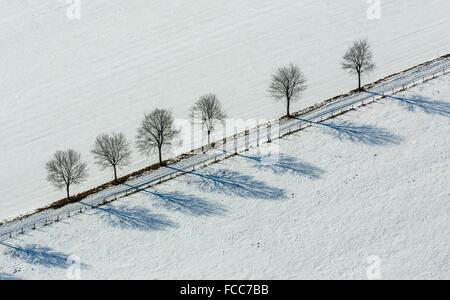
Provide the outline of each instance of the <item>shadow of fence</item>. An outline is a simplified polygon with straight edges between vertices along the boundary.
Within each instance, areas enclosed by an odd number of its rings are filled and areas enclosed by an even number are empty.
[[[164,230],[168,228],[175,228],[179,226],[163,215],[150,213],[150,211],[144,208],[131,208],[123,205],[120,207],[116,208],[111,205],[101,207],[94,207],[98,210],[95,214],[100,216],[100,218],[111,226],[123,229],[131,229],[143,231],[153,231]]]

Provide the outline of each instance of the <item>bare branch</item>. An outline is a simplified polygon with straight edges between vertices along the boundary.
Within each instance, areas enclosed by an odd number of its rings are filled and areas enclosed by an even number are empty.
[[[87,176],[87,164],[81,161],[81,154],[73,150],[70,149],[66,151],[57,151],[54,155],[53,159],[46,163],[46,168],[48,173],[47,180],[59,189],[66,187],[67,194],[67,198],[70,197],[69,193],[69,189],[72,184],[77,184],[81,183],[86,180]]]
[[[112,133],[111,135],[105,134],[100,135],[96,139],[92,150],[91,151],[94,155],[96,159],[96,163],[103,169],[109,167],[113,167],[115,180],[117,181],[117,172],[115,168],[128,165],[130,163],[131,153],[129,149],[129,144],[126,139],[124,134],[120,133]]]
[[[216,95],[212,94],[208,94],[201,97],[194,105],[191,109],[191,114],[192,118],[196,119],[200,119],[202,123],[206,127],[208,135],[208,144],[210,144],[210,135],[216,128],[217,123],[223,122],[226,118],[226,114],[223,110],[221,104]]]
[[[146,114],[141,126],[138,130],[137,139],[137,147],[141,153],[148,155],[158,152],[159,156],[160,164],[162,164],[162,149],[170,149],[172,144],[171,143],[173,139],[178,133],[174,125],[174,120],[172,114],[169,110],[161,109],[155,109],[152,113]]]
[[[306,79],[304,75],[301,71],[299,67],[292,64],[289,66],[278,69],[277,73],[273,75],[269,89],[271,96],[277,101],[286,100],[287,108],[287,116],[290,116],[290,105],[291,101],[295,101],[300,99],[302,92],[306,90]]]
[[[353,42],[343,57],[342,69],[347,70],[352,74],[357,74],[359,83],[358,87],[361,89],[361,75],[365,73],[373,71],[375,69],[375,65],[373,61],[373,55],[370,49],[369,44],[367,40],[361,40]]]

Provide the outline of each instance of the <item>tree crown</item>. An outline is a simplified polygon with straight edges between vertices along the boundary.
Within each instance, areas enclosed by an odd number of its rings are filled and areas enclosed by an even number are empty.
[[[301,93],[307,88],[306,83],[306,79],[299,67],[291,64],[287,67],[279,68],[277,72],[273,75],[269,89],[271,96],[276,100],[286,99],[288,101],[297,100],[301,97]]]
[[[162,148],[170,148],[172,140],[179,132],[175,129],[174,120],[171,111],[164,109],[160,109],[156,108],[151,114],[146,114],[141,126],[138,130],[137,139],[137,147],[141,153],[148,154],[152,153],[156,150]]]
[[[191,109],[191,116],[195,119],[199,118],[202,122],[202,124],[206,126],[208,131],[214,131],[217,122],[221,122],[226,118],[226,114],[223,110],[221,104],[216,95],[212,94],[208,94],[201,97],[194,105]]]
[[[78,184],[84,181],[87,177],[87,164],[81,161],[81,154],[71,149],[64,151],[59,151],[55,152],[53,158],[46,164],[46,168],[48,173],[48,181],[55,185],[57,188],[61,188],[65,186],[69,186],[72,184]]]
[[[112,133],[111,135],[105,134],[99,135],[96,139],[92,150],[91,151],[94,155],[96,159],[97,164],[104,168],[111,166],[125,166],[130,163],[131,153],[126,137],[123,133]]]
[[[373,61],[373,55],[370,49],[370,46],[367,40],[359,40],[354,42],[349,48],[343,57],[342,68],[348,70],[352,73],[357,73],[359,74],[372,71],[375,69],[375,65]]]

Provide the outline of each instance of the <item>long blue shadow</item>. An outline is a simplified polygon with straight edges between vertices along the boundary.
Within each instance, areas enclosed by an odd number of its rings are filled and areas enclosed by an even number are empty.
[[[217,170],[219,171],[208,172],[204,174],[196,172],[190,172],[187,174],[194,175],[200,179],[193,182],[203,190],[215,193],[220,193],[247,198],[251,198],[273,200],[283,199],[287,198],[285,191],[281,189],[269,186],[263,182],[256,180],[251,176],[243,175],[238,172],[226,170]],[[166,167],[181,172],[183,171],[169,166],[168,166]]]
[[[218,203],[213,203],[195,196],[179,192],[175,192],[163,193],[147,189],[145,190],[140,190],[140,192],[148,194],[154,196],[159,202],[160,206],[173,211],[178,211],[186,214],[198,216],[210,216],[219,215],[223,216],[228,210],[222,205]],[[124,185],[131,187],[131,185],[125,184]]]
[[[17,280],[21,280],[21,278],[15,276],[10,274],[4,273],[0,273],[0,281],[8,281]]]
[[[308,163],[303,162],[299,162],[296,158],[283,154],[276,155],[256,156],[249,156],[241,154],[238,154],[238,156],[255,161],[256,162],[255,167],[259,169],[264,169],[269,170],[276,174],[282,174],[288,172],[303,176],[308,176],[314,179],[320,178],[325,172],[324,170],[313,165]]]
[[[164,230],[171,227],[175,229],[178,225],[167,218],[166,216],[158,214],[152,214],[147,208],[131,208],[124,205],[118,208],[115,208],[110,205],[102,207],[92,207],[99,211],[95,214],[97,215],[111,226],[123,229],[131,229],[143,231],[153,231]],[[85,205],[91,207],[91,205],[80,202]]]
[[[444,116],[449,117],[450,115],[450,102],[441,101],[437,100],[432,100],[424,97],[420,95],[416,95],[411,98],[406,98],[402,97],[385,95],[385,96],[391,99],[398,100],[402,104],[406,106],[409,111],[414,111],[417,109],[422,111],[428,114],[435,114]],[[367,93],[374,95],[381,96],[381,94],[373,92],[367,91]]]
[[[59,252],[47,247],[42,247],[34,244],[30,245],[27,245],[23,248],[18,247],[7,244],[1,241],[0,244],[12,250],[5,253],[15,258],[20,259],[27,263],[34,265],[38,265],[50,268],[54,267],[61,268],[66,268],[70,267],[71,263],[68,259],[69,255]],[[82,267],[88,268],[88,266],[83,264]]]
[[[360,125],[354,124],[349,121],[344,121],[340,123],[334,123],[316,122],[307,120],[299,119],[304,122],[307,122],[325,127],[333,130],[331,132],[326,130],[326,133],[331,134],[337,133],[337,137],[341,140],[348,140],[352,142],[357,142],[366,144],[371,145],[397,145],[401,143],[403,139],[399,136],[392,133],[385,129],[369,125]]]

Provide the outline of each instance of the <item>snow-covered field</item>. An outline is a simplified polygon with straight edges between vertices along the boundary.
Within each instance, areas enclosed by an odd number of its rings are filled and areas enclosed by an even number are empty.
[[[188,1],[158,0],[81,0],[81,20],[69,20],[66,15],[68,3],[62,0],[31,0],[27,1],[1,1],[0,6],[0,66],[3,75],[0,81],[0,167],[0,220],[26,213],[62,198],[64,193],[55,190],[46,181],[44,164],[56,149],[76,148],[90,164],[90,180],[72,191],[78,192],[112,179],[110,172],[101,172],[94,164],[89,151],[95,136],[103,132],[123,131],[132,142],[142,116],[157,106],[172,108],[176,118],[185,118],[191,104],[203,93],[214,92],[219,96],[231,118],[273,118],[284,114],[284,108],[268,99],[267,86],[271,73],[279,66],[292,62],[301,65],[308,79],[309,88],[303,101],[294,107],[298,109],[355,88],[355,80],[340,69],[340,59],[348,44],[356,38],[367,37],[371,40],[378,69],[364,81],[371,81],[450,52],[449,19],[450,2],[446,0],[382,0],[380,19],[371,20],[367,15],[368,5],[365,1],[347,0],[343,1],[195,0]],[[121,173],[143,168],[155,160],[139,156],[135,151],[133,163]]]
[[[365,279],[369,270],[379,267],[383,279],[450,279],[450,192],[448,187],[449,165],[450,75],[446,75],[396,95],[405,100],[385,99],[348,113],[325,123],[334,126],[317,125],[281,139],[279,159],[271,164],[258,162],[256,154],[243,154],[160,185],[155,189],[128,197],[103,207],[5,242],[0,247],[0,278],[64,278],[74,270],[74,261],[81,260],[81,278],[228,279],[298,279],[306,278],[335,279]]]

